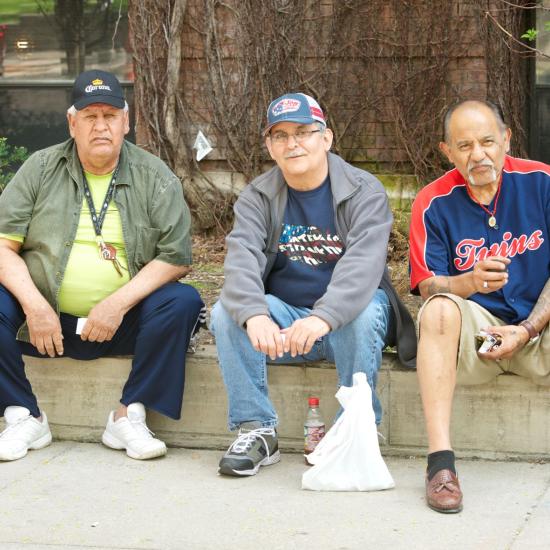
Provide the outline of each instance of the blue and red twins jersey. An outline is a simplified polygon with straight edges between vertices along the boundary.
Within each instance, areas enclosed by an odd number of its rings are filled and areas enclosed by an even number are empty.
[[[504,256],[510,258],[509,281],[501,290],[487,294],[476,293],[469,297],[505,322],[515,324],[528,317],[550,275],[550,165],[506,156],[496,213],[497,229],[488,226],[489,215],[469,197],[464,179],[455,168],[420,190],[413,204],[410,232],[410,275],[412,292],[418,294],[418,286],[421,281],[437,275],[454,276],[472,270],[475,263],[491,256]],[[494,199],[487,209],[494,211]]]

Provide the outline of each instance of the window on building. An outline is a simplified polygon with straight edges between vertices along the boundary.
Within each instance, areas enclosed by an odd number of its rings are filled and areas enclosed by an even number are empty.
[[[115,73],[126,90],[128,102],[132,108],[134,78],[129,39],[127,9],[128,0],[1,0],[0,5],[0,135],[7,137],[11,144],[25,146],[32,151],[60,142],[68,137],[65,114],[71,100],[71,88],[75,77],[84,70],[98,68]]]

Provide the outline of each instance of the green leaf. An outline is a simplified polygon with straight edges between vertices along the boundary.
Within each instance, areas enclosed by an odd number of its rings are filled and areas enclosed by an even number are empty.
[[[17,169],[24,161],[28,156],[28,150],[24,147],[10,146],[7,142],[7,138],[3,137],[0,137],[0,194],[9,182]]]
[[[533,28],[531,28],[526,30],[526,32],[520,37],[530,41],[535,41],[538,34],[537,30]]]

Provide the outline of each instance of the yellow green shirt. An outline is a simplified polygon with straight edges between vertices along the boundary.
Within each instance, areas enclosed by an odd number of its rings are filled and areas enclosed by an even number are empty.
[[[95,233],[88,206],[87,201],[83,199],[78,228],[59,292],[58,298],[60,311],[79,317],[86,317],[92,307],[129,281],[130,277],[127,267],[127,259],[120,216],[115,204],[111,201],[107,210],[102,230],[104,241],[114,246],[117,252],[117,258],[124,269],[122,278],[118,273],[110,261],[103,260],[100,256]],[[98,176],[85,172],[96,210],[100,211],[112,174]],[[23,243],[25,237],[18,235],[12,235],[0,234],[0,236]]]

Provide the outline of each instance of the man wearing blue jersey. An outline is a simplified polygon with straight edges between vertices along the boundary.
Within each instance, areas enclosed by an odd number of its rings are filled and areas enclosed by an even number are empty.
[[[330,152],[333,137],[320,106],[313,98],[301,93],[291,93],[274,100],[269,107],[264,132],[266,146],[276,166],[250,183],[235,204],[235,225],[227,240],[225,281],[220,300],[212,310],[212,323],[220,365],[228,393],[230,429],[239,429],[239,434],[220,462],[219,473],[236,476],[254,475],[261,466],[272,464],[279,460],[276,429],[278,418],[267,390],[266,361],[285,363],[328,359],[336,363],[340,385],[351,385],[353,373],[364,372],[373,390],[373,405],[377,421],[381,419],[381,406],[374,390],[384,345],[397,341],[399,357],[404,364],[413,365],[416,345],[412,320],[400,302],[390,282],[385,262],[392,217],[384,188],[374,176],[349,164]]]
[[[446,513],[459,512],[462,508],[462,499],[449,432],[453,394],[456,383],[471,384],[487,383],[505,371],[531,378],[537,384],[550,385],[550,332],[547,327],[550,317],[550,167],[541,163],[508,157],[511,133],[494,104],[481,101],[464,101],[451,108],[445,118],[445,141],[439,146],[455,168],[421,190],[413,205],[410,235],[411,288],[426,300],[419,314],[418,374],[428,433],[429,449],[426,488],[427,503],[434,510]],[[475,336],[481,329],[496,337],[497,345],[487,352],[476,352]]]

